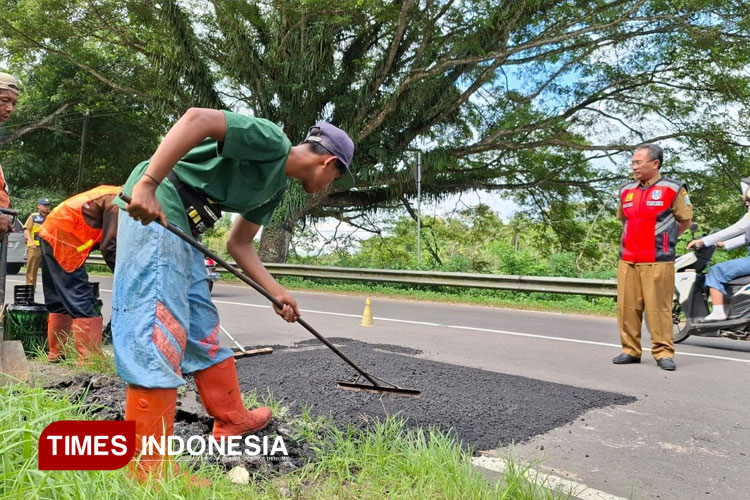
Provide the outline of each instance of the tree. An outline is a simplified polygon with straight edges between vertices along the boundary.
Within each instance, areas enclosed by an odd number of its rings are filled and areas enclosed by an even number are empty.
[[[748,98],[748,6],[736,0],[627,0],[623,1],[541,0],[455,2],[451,0],[341,0],[334,5],[324,0],[270,0],[261,3],[242,0],[115,2],[111,1],[5,0],[14,13],[0,22],[0,33],[38,54],[57,54],[100,83],[176,117],[187,105],[222,105],[249,111],[279,123],[292,140],[302,138],[306,128],[319,119],[329,119],[351,133],[357,147],[354,169],[358,189],[307,197],[296,183],[290,183],[288,196],[263,234],[261,253],[268,260],[284,260],[295,224],[328,216],[360,226],[364,215],[408,204],[415,194],[410,158],[417,147],[424,151],[423,194],[432,199],[477,188],[512,197],[563,235],[573,230],[551,214],[590,199],[625,177],[597,163],[644,142],[660,141],[687,157],[713,164],[746,150],[747,118],[739,111]],[[122,54],[132,68],[99,64],[97,53]],[[677,156],[664,170],[683,168]]]

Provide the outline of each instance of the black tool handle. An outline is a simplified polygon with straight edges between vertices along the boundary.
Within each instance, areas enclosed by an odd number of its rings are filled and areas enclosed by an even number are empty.
[[[19,215],[19,211],[17,210],[12,209],[8,208],[0,208],[0,214],[6,215],[17,216]]]
[[[279,309],[283,309],[283,304],[274,297],[265,289],[253,280],[196,240],[171,223],[167,222],[165,228],[199,251],[219,264],[236,277],[253,288],[266,298]],[[296,317],[297,322],[306,329],[376,387],[380,386],[375,379],[358,366],[334,345],[318,332],[302,318]],[[118,196],[126,203],[130,204],[131,198],[122,191]]]

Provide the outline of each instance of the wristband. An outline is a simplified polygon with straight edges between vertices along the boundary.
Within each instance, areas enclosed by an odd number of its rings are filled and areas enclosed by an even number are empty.
[[[144,172],[143,175],[148,177],[152,180],[158,185],[160,185],[161,181],[158,180],[151,175],[146,172]]]

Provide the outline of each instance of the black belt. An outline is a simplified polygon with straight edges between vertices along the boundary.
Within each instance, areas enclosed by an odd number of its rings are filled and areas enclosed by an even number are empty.
[[[186,213],[192,235],[196,237],[208,230],[222,217],[221,209],[218,203],[212,200],[202,192],[180,181],[174,172],[172,171],[166,176],[174,186],[180,198]]]

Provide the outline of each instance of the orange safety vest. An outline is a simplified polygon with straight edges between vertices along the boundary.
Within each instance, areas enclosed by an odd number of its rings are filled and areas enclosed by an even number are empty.
[[[70,273],[81,267],[85,262],[93,248],[101,241],[102,230],[93,228],[87,224],[83,216],[82,209],[88,202],[107,195],[117,195],[122,187],[116,186],[103,185],[74,196],[66,200],[53,209],[47,217],[38,234],[52,247],[55,259],[64,270]]]
[[[5,208],[10,208],[10,202],[9,193],[2,168],[0,165],[0,207]]]

